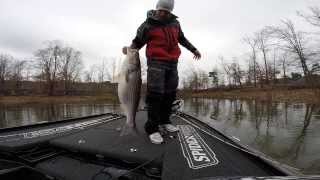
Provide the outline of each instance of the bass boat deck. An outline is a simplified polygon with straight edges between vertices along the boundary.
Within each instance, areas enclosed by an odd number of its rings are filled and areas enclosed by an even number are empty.
[[[165,144],[155,145],[150,142],[143,128],[147,118],[147,112],[142,110],[137,113],[136,123],[139,133],[120,136],[121,128],[125,122],[125,116],[109,113],[105,114],[61,121],[0,130],[0,179],[31,179],[50,180],[55,179],[59,180],[118,179],[181,179],[185,180],[192,179],[240,179],[246,177],[254,179],[258,177],[266,177],[270,179],[278,177],[289,178],[296,174],[281,164],[267,158],[260,153],[249,149],[197,119],[182,112],[177,112],[171,116],[172,122],[179,127],[179,133],[169,133],[162,131],[165,140]]]

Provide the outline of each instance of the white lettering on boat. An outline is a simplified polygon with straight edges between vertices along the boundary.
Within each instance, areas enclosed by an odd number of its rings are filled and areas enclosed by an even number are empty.
[[[187,161],[190,168],[194,169],[198,169],[215,165],[217,165],[219,162],[215,154],[211,148],[209,147],[198,133],[192,126],[188,125],[178,125],[179,130],[180,128],[179,135],[179,139],[181,146],[183,154]]]
[[[196,161],[203,161],[210,162],[210,160],[206,155],[204,152],[204,151],[198,143],[196,139],[192,136],[186,139],[187,144],[188,142],[189,149],[190,149],[193,156],[193,159]]]
[[[28,132],[24,132],[15,134],[11,134],[2,136],[0,136],[0,143],[4,142],[19,141],[17,140],[28,139],[37,138],[39,137],[57,134],[67,132],[71,130],[83,129],[92,126],[96,125],[110,121],[121,118],[120,117],[106,116],[108,117],[98,118],[100,119],[89,120],[84,122],[80,122],[62,126],[53,128],[42,129]]]

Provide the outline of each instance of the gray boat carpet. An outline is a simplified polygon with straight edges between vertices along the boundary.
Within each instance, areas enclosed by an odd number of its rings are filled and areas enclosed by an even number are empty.
[[[146,112],[142,111],[137,114],[137,121],[138,134],[132,133],[121,137],[121,128],[125,122],[125,118],[87,129],[87,130],[51,140],[50,144],[56,147],[67,149],[72,152],[87,153],[98,157],[102,157],[134,164],[142,164],[147,162],[146,166],[153,167],[162,168],[162,179],[193,179],[214,176],[223,176],[227,175],[234,176],[265,176],[284,175],[283,173],[254,157],[234,148],[235,144],[231,141],[225,138],[218,133],[200,123],[198,123],[189,118],[182,118],[178,116],[173,116],[171,121],[178,126],[181,132],[177,133],[170,133],[164,134],[165,139],[165,143],[161,145],[155,145],[150,142],[144,131],[143,126],[146,120]],[[223,142],[221,141],[227,141],[229,145]]]

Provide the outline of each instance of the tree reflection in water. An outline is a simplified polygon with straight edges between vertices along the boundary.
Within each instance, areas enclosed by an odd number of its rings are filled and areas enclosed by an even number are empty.
[[[45,104],[35,104],[13,105],[8,106],[6,105],[0,104],[0,128],[12,127],[25,125],[34,124],[42,122],[49,122],[71,118],[79,117],[110,112],[119,112],[119,105],[115,104],[103,104],[99,103],[85,104],[56,104],[49,103]]]
[[[207,99],[198,99],[186,99],[184,110],[196,116],[210,125],[231,136],[235,136],[241,138],[241,143],[246,144],[266,154],[279,161],[298,168],[307,173],[320,174],[320,167],[314,162],[320,162],[316,159],[320,156],[320,121],[314,121],[320,119],[319,106],[299,103],[283,103],[268,101],[245,100]]]

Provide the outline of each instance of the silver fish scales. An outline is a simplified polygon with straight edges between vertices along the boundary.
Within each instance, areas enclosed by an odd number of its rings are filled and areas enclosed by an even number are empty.
[[[118,84],[118,95],[121,105],[123,111],[126,116],[126,123],[122,130],[122,135],[128,134],[131,130],[135,130],[136,126],[135,119],[137,110],[139,105],[141,88],[142,81],[141,78],[141,67],[139,53],[136,49],[127,48],[127,53],[123,63],[121,67]]]

